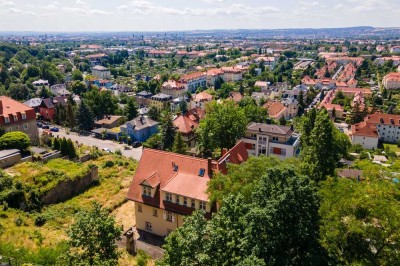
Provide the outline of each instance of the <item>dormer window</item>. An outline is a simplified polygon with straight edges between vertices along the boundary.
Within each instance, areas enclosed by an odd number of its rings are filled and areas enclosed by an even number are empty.
[[[143,186],[143,195],[148,196],[152,196],[151,189],[151,187],[145,186]]]
[[[169,202],[172,202],[172,194],[170,193],[166,193],[166,197],[165,200]]]
[[[18,117],[15,113],[15,115],[13,115],[14,119],[14,121],[18,121]]]
[[[26,118],[26,113],[21,113],[22,119],[23,120],[27,119]]]
[[[5,116],[4,119],[5,119],[5,123],[8,124],[10,123],[10,120],[8,116]]]

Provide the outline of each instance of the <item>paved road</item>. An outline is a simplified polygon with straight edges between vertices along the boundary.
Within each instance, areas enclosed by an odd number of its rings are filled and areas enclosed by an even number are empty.
[[[132,148],[132,150],[124,150],[125,145],[114,142],[110,140],[103,140],[99,139],[89,136],[80,136],[76,133],[67,134],[63,128],[58,132],[52,132],[53,136],[58,136],[61,138],[66,137],[64,138],[70,139],[74,142],[77,142],[84,145],[89,146],[95,146],[100,149],[107,148],[114,152],[119,149],[125,157],[130,157],[136,160],[139,160],[142,154],[142,147],[136,148]],[[39,129],[39,133],[42,134],[42,129]]]

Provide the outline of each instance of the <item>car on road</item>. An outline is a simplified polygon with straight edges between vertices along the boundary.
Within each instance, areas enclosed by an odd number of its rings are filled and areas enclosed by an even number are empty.
[[[55,127],[53,127],[49,129],[53,132],[59,132],[59,128]]]
[[[38,128],[42,128],[43,124],[39,122],[37,122],[37,126]]]
[[[50,126],[48,125],[42,125],[42,129],[50,129]]]
[[[132,143],[132,147],[136,148],[141,146],[141,142],[137,141],[135,141]]]
[[[103,148],[102,150],[106,152],[111,153],[111,150],[108,148]]]
[[[131,146],[127,145],[125,145],[124,148],[126,150],[130,150],[133,148]]]

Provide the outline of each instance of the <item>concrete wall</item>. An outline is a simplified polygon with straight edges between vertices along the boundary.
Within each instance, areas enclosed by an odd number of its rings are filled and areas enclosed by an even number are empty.
[[[0,160],[0,168],[4,169],[5,168],[10,167],[16,164],[21,162],[21,156],[19,152],[14,154],[13,154],[4,158]]]

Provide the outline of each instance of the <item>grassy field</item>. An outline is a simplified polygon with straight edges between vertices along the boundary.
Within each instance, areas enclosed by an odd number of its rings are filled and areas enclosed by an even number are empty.
[[[28,213],[14,209],[0,210],[0,223],[3,228],[0,237],[0,242],[7,243],[11,243],[15,246],[28,248],[34,251],[41,247],[46,247],[53,246],[63,240],[67,239],[66,231],[74,220],[74,215],[80,210],[90,208],[95,201],[101,204],[104,208],[108,208],[116,218],[117,223],[126,228],[133,225],[134,221],[134,206],[132,202],[126,202],[126,196],[132,178],[137,165],[136,161],[112,154],[104,156],[81,164],[77,164],[65,162],[58,162],[54,160],[45,165],[33,164],[21,164],[7,170],[7,172],[18,178],[25,178],[28,182],[30,177],[46,169],[51,169],[56,168],[61,171],[66,171],[70,174],[79,174],[82,169],[86,169],[93,164],[98,166],[99,172],[99,184],[90,188],[84,192],[65,202],[44,207],[41,213]],[[41,228],[34,225],[35,217],[39,215],[46,217],[46,222]],[[121,265],[132,265],[133,258],[127,254],[123,254],[121,261]],[[17,220],[22,221],[20,226],[17,225]]]
[[[387,148],[385,147],[389,147],[390,151],[395,152],[400,152],[400,148],[396,145],[398,144],[385,144],[387,143],[383,144],[385,149]]]

